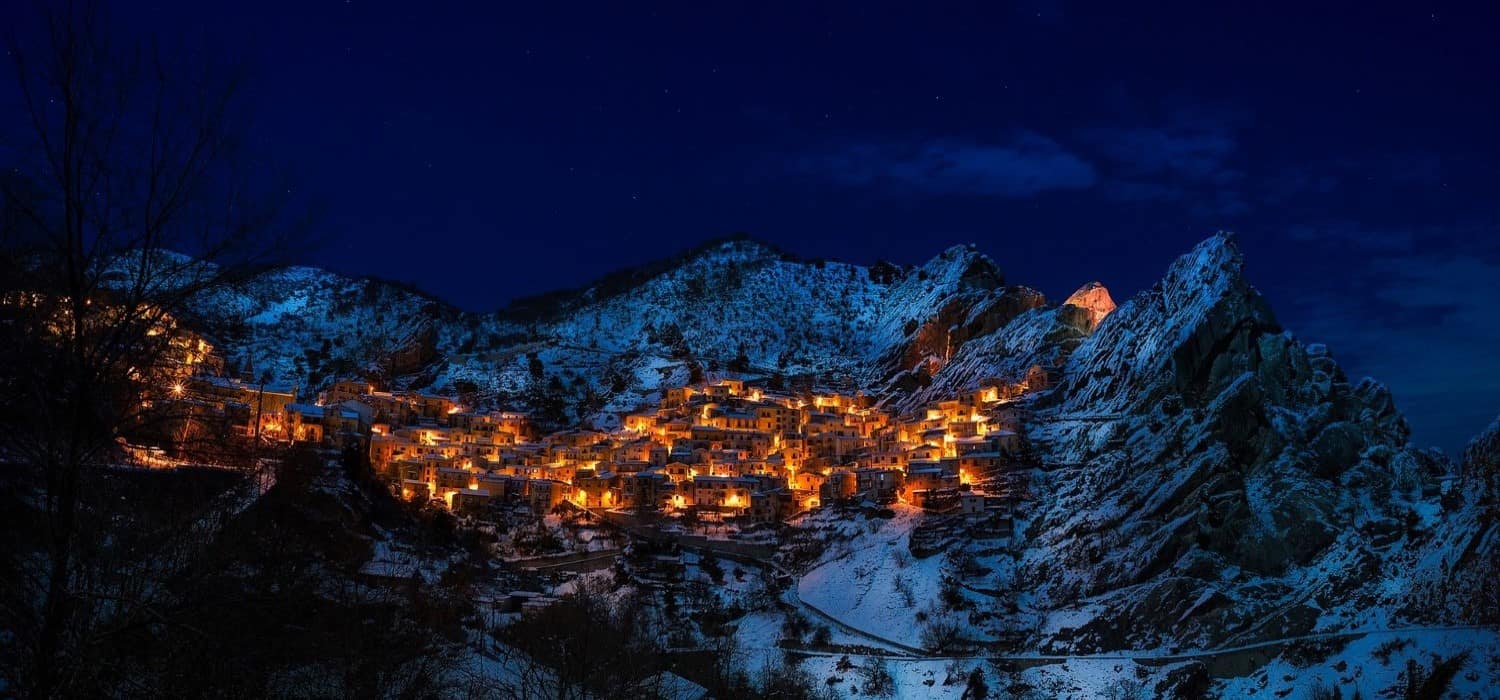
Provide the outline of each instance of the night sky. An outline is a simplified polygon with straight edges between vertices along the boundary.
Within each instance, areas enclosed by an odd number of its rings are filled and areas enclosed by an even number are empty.
[[[1282,322],[1304,340],[1326,342],[1352,376],[1374,375],[1391,385],[1421,444],[1456,450],[1500,411],[1500,306],[1493,302],[1500,273],[1500,89],[1500,10],[1495,3],[1306,3],[1078,4],[1054,3],[907,4],[904,11],[841,3],[493,3],[489,4],[339,2],[132,4],[123,24],[213,45],[253,68],[254,142],[324,212],[316,226],[326,243],[305,253],[305,263],[410,282],[468,309],[492,310],[513,297],[580,285],[605,272],[673,253],[709,238],[742,231],[805,257],[921,263],[952,243],[976,243],[1015,281],[1058,298],[1097,278],[1122,301],[1157,280],[1173,258],[1218,229],[1238,232],[1253,282],[1269,296]]]

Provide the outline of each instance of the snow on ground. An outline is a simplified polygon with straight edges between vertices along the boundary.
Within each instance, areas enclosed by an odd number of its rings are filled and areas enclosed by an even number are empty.
[[[920,509],[897,505],[895,518],[869,521],[880,525],[874,532],[862,532],[846,543],[847,547],[831,548],[832,556],[804,575],[798,582],[798,594],[803,602],[869,634],[910,646],[921,646],[921,628],[916,616],[925,611],[930,618],[942,615],[938,601],[944,557],[938,555],[919,560],[910,554],[908,544],[911,532],[923,517]]]
[[[864,657],[828,655],[806,658],[799,663],[819,688],[828,687],[840,698],[870,697],[862,686],[866,677],[864,670],[869,664],[882,664],[893,680],[892,692],[886,697],[925,699],[958,699],[963,697],[969,675],[977,668],[980,672],[991,697],[1012,697],[1067,700],[1093,700],[1099,698],[1155,698],[1154,687],[1178,666],[1142,666],[1130,661],[1082,659],[1019,670],[1004,670],[988,661],[976,659],[882,659],[874,661]]]
[[[1458,674],[1450,690],[1459,697],[1492,698],[1500,686],[1500,631],[1461,630],[1457,631],[1426,631],[1386,634],[1372,634],[1352,641],[1325,661],[1302,667],[1292,664],[1284,654],[1256,673],[1222,682],[1219,689],[1225,698],[1272,696],[1304,697],[1317,687],[1339,688],[1347,698],[1357,689],[1363,697],[1380,697],[1380,691],[1396,686],[1410,659],[1430,669],[1435,655],[1445,659],[1465,651],[1471,651],[1467,663]]]
[[[717,559],[722,578],[721,582],[715,582],[710,574],[701,567],[702,555],[696,552],[686,551],[680,556],[684,565],[683,581],[689,583],[697,583],[705,585],[717,597],[723,605],[737,605],[743,609],[753,606],[752,599],[765,589],[764,573],[759,569],[741,564],[731,560]]]
[[[857,655],[825,654],[801,659],[800,664],[818,687],[828,686],[841,697],[862,697],[863,666],[881,662],[894,680],[893,698],[960,698],[969,672],[979,667],[992,697],[1066,698],[1070,699],[1155,697],[1157,686],[1192,662],[1155,663],[1110,657],[1076,657],[1062,661],[1006,670],[982,659],[878,659]],[[1386,691],[1403,683],[1403,675],[1410,659],[1429,669],[1437,658],[1448,658],[1465,651],[1471,654],[1452,685],[1448,697],[1491,698],[1500,681],[1500,631],[1430,631],[1378,633],[1352,640],[1322,662],[1294,663],[1297,652],[1285,649],[1266,666],[1244,677],[1216,680],[1209,696],[1228,698],[1271,697],[1307,698],[1318,688],[1337,688],[1348,698],[1357,690],[1364,697],[1383,697]]]
[[[484,643],[485,649],[467,648],[458,656],[457,661],[446,680],[453,685],[451,697],[481,697],[488,696],[541,697],[557,695],[557,678],[553,672],[530,658],[520,650],[489,640]]]
[[[611,570],[606,569],[582,573],[558,584],[551,589],[551,594],[559,597],[576,593],[580,590],[592,586],[596,589],[612,580],[614,575]]]
[[[1019,687],[1024,686],[1031,697],[1040,697],[1079,700],[1099,698],[1146,698],[1161,695],[1153,690],[1170,672],[1184,664],[1160,666],[1144,666],[1131,661],[1100,659],[1073,659],[1064,663],[1039,666],[1002,679],[1007,683],[1017,682]]]
[[[985,666],[983,661],[957,662],[938,660],[900,660],[889,659],[879,661],[894,680],[892,698],[934,699],[961,698],[965,687],[965,676],[973,666]],[[867,659],[852,657],[845,663],[837,656],[807,658],[800,664],[810,674],[816,687],[828,687],[840,697],[868,697],[860,686],[863,681],[862,667],[871,662]],[[952,684],[944,685],[950,665],[963,669],[962,676],[957,676]],[[988,676],[993,677],[992,669],[984,668]],[[993,689],[994,684],[990,683],[992,697],[997,696]]]
[[[751,612],[736,621],[735,641],[740,652],[738,658],[751,678],[760,678],[765,670],[781,664],[784,654],[777,646],[781,636],[781,631],[785,618],[783,613],[773,610]]]

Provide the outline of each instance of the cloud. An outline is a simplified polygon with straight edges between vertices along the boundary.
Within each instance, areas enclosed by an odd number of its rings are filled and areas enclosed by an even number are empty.
[[[1275,206],[1294,202],[1300,197],[1321,197],[1340,189],[1387,193],[1392,196],[1405,196],[1442,185],[1447,164],[1439,153],[1421,150],[1407,150],[1300,162],[1283,167],[1263,179],[1260,198],[1265,204]]]
[[[848,187],[881,187],[917,194],[950,194],[1023,198],[1057,190],[1076,190],[1089,188],[1098,180],[1093,165],[1067,150],[1055,141],[1034,132],[1017,132],[1006,143],[998,145],[956,140],[934,140],[918,143],[887,143],[854,145],[832,154],[803,158],[798,165],[805,172]]]
[[[1078,139],[1101,164],[1103,194],[1114,201],[1133,203],[1168,203],[1185,207],[1195,215],[1204,218],[1221,218],[1241,215],[1249,211],[1251,198],[1246,191],[1246,173],[1234,165],[1239,149],[1237,130],[1243,118],[1237,114],[1213,112],[1202,109],[1179,109],[1159,123],[1144,125],[1099,125],[1079,130]]]
[[[1297,283],[1304,288],[1278,290],[1287,299],[1285,319],[1304,338],[1327,343],[1352,377],[1373,376],[1389,386],[1414,429],[1414,440],[1420,447],[1435,444],[1454,452],[1500,413],[1500,373],[1495,372],[1495,350],[1500,347],[1500,303],[1492,284],[1500,275],[1500,247],[1494,243],[1500,230],[1493,226],[1464,226],[1388,229],[1346,222],[1293,229],[1287,237],[1302,246],[1305,257],[1327,261]]]
[[[1179,118],[1163,126],[1133,128],[1101,127],[1084,130],[1083,137],[1096,147],[1101,155],[1116,165],[1121,174],[1131,177],[1171,176],[1196,181],[1225,183],[1226,178],[1237,179],[1227,163],[1239,146],[1232,129],[1224,123]]]
[[[1409,230],[1374,230],[1352,222],[1336,222],[1320,225],[1297,225],[1289,228],[1287,234],[1292,240],[1305,243],[1350,247],[1366,253],[1385,254],[1404,254],[1412,250],[1416,241],[1416,232]]]

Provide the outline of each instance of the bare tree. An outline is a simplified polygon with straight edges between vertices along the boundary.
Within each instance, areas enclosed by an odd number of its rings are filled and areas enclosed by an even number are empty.
[[[13,23],[7,43],[30,131],[0,150],[7,161],[0,179],[0,327],[0,454],[10,513],[0,625],[17,647],[0,662],[8,686],[35,697],[90,694],[105,667],[95,657],[101,639],[159,614],[151,599],[162,594],[155,578],[183,558],[182,541],[205,541],[228,501],[213,498],[178,503],[173,527],[136,532],[135,504],[121,501],[109,468],[119,461],[119,438],[182,416],[175,379],[193,371],[196,338],[182,323],[206,297],[277,261],[270,254],[288,249],[276,235],[282,203],[249,186],[254,170],[238,157],[241,73],[222,71],[200,56],[188,61],[155,45],[116,43],[102,7],[65,2]]]
[[[502,646],[512,649],[546,668],[557,699],[653,697],[662,680],[660,673],[667,667],[660,641],[661,631],[641,614],[648,604],[633,598],[616,599],[606,583],[596,580],[583,582],[559,602],[539,611],[526,614],[499,633]]]

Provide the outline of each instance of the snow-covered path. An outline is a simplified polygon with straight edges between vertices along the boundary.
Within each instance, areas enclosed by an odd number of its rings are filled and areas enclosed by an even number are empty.
[[[895,518],[870,522],[879,524],[877,529],[859,533],[847,541],[849,549],[836,553],[804,573],[792,586],[797,604],[848,632],[885,648],[916,656],[927,656],[920,646],[920,604],[929,603],[938,597],[943,556],[916,559],[909,554],[909,538],[924,516],[919,509],[899,507]]]
[[[801,583],[800,578],[788,586],[782,598],[786,603],[815,617],[831,624],[847,634],[860,638],[872,647],[889,651],[894,658],[910,658],[928,656],[924,651],[855,627],[814,605],[802,600],[798,590]]]
[[[892,651],[888,653],[807,650],[801,649],[789,650],[802,657],[863,659],[872,658],[893,661],[1001,661],[1013,662],[1064,663],[1075,661],[1119,661],[1152,662],[1164,664],[1215,658],[1269,649],[1303,641],[1317,641],[1457,632],[1488,632],[1500,634],[1500,629],[1484,626],[1455,626],[1413,627],[1309,634],[1211,650],[1196,650],[1176,653],[1157,651],[1129,651],[1063,655],[1034,653],[1014,654],[973,653],[969,654],[930,654],[920,650]],[[745,650],[790,651],[784,647],[769,647],[762,649],[744,646]]]

